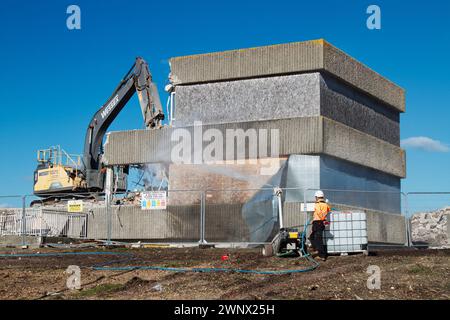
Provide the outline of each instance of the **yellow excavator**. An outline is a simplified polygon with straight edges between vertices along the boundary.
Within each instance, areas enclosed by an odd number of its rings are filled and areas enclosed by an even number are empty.
[[[83,155],[73,155],[69,154],[58,146],[38,151],[37,156],[38,165],[34,175],[34,194],[47,200],[54,200],[60,198],[71,198],[92,193],[100,193],[104,191],[105,175],[106,171],[102,162],[102,142],[108,128],[133,95],[137,93],[145,125],[147,129],[160,128],[164,116],[157,88],[153,81],[147,64],[142,58],[138,57],[133,65],[123,78],[106,103],[95,113],[88,127],[85,138],[84,151]],[[128,166],[115,168],[116,191],[124,191],[127,187]]]
[[[87,187],[86,181],[81,178],[82,159],[80,155],[70,155],[58,145],[44,150],[38,150],[37,155],[38,166],[34,174],[34,193],[37,195],[55,192],[64,193],[62,192],[70,193],[78,190],[85,191]]]

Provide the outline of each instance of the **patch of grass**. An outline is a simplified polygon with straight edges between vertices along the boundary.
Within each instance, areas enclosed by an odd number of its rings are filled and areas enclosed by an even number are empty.
[[[432,269],[429,267],[424,266],[420,264],[418,264],[413,266],[408,269],[408,272],[412,274],[428,274],[432,272]]]
[[[84,298],[103,295],[120,291],[124,289],[124,285],[122,284],[112,284],[106,283],[108,284],[102,284],[95,287],[80,291],[76,296],[78,298]]]

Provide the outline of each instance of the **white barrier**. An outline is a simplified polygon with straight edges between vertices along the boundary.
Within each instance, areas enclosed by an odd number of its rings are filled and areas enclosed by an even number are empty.
[[[47,210],[40,208],[26,208],[24,213],[22,209],[8,209],[0,213],[0,236],[7,235],[21,235],[36,236],[57,237],[86,238],[87,230],[87,214],[78,214],[68,213],[64,211]]]

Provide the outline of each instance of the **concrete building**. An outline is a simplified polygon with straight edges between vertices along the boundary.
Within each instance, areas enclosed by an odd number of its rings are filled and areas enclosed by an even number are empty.
[[[169,189],[223,190],[240,189],[253,189],[236,193],[216,191],[207,201],[216,208],[210,211],[210,232],[216,239],[223,239],[239,230],[237,238],[262,242],[276,227],[276,219],[266,224],[262,236],[252,238],[251,230],[273,216],[269,189],[273,187],[294,188],[286,191],[283,198],[286,220],[292,225],[300,224],[299,205],[305,198],[311,202],[313,193],[304,189],[330,189],[343,191],[328,191],[327,196],[335,208],[362,209],[368,213],[369,242],[405,243],[405,222],[401,215],[400,180],[405,177],[405,153],[400,147],[400,114],[405,111],[405,95],[404,90],[323,40],[310,41],[173,58],[170,60],[171,70],[170,80],[174,86],[175,104],[172,126],[156,130],[139,130],[109,133],[105,147],[104,161],[110,166],[145,163],[172,162],[172,151],[177,142],[173,137],[174,132],[182,128],[193,136],[198,128],[195,121],[201,121],[203,132],[211,128],[224,135],[231,129],[267,131],[268,151],[264,156],[251,154],[247,143],[244,154],[237,153],[221,162],[188,164],[171,163],[169,169]],[[274,128],[279,138],[278,155],[270,160],[276,169],[273,175],[260,175],[261,168],[275,147],[271,136]],[[171,204],[187,208],[198,204],[198,197],[188,197],[174,194]],[[191,150],[208,145],[208,141],[191,139]],[[238,219],[245,227],[233,225]],[[227,220],[227,213],[235,218]],[[222,154],[227,151],[224,143]],[[238,164],[232,160],[244,160]]]

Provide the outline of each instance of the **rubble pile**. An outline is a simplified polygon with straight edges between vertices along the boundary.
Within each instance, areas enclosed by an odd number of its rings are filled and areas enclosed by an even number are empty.
[[[431,246],[438,247],[450,245],[449,238],[449,232],[450,230],[448,226],[450,221],[450,206],[437,211],[424,213],[418,213],[412,216],[411,221],[411,234],[413,243],[426,243]]]

